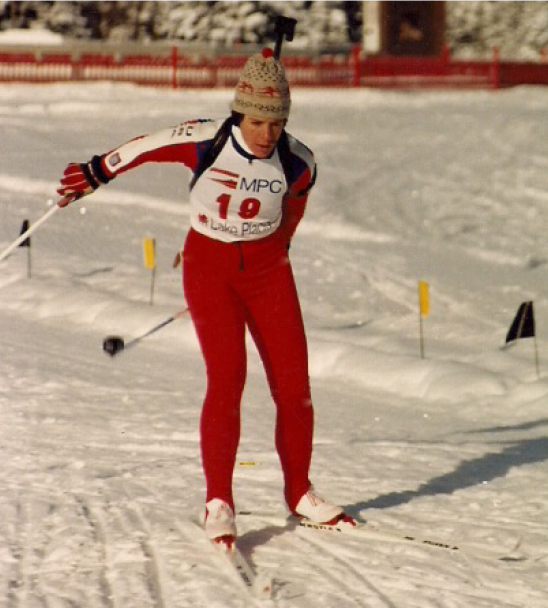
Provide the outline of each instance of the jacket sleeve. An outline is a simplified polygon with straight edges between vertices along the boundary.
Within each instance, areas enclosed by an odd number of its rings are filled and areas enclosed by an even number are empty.
[[[181,163],[191,170],[195,169],[199,157],[200,151],[214,135],[218,126],[216,122],[211,120],[201,121],[188,121],[174,127],[160,131],[154,134],[140,136],[112,150],[101,157],[101,167],[106,177],[110,180],[118,175],[149,162],[166,163]]]
[[[283,202],[283,210],[282,221],[279,229],[280,235],[286,242],[290,241],[304,215],[308,199],[309,193],[315,183],[317,173],[317,169],[313,153],[303,144],[290,136],[289,140],[291,153],[291,182]]]

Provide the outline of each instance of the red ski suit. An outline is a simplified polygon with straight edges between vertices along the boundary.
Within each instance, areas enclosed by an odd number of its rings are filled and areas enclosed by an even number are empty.
[[[310,487],[308,475],[312,452],[313,414],[309,385],[307,344],[297,292],[287,252],[287,246],[303,214],[315,173],[313,155],[304,145],[290,136],[283,169],[278,148],[269,159],[257,159],[247,150],[236,126],[217,159],[197,180],[191,194],[191,228],[185,241],[183,259],[183,281],[185,297],[194,323],[206,366],[207,388],[201,418],[201,452],[207,487],[207,501],[218,498],[228,502],[233,508],[232,479],[240,435],[240,404],[246,378],[247,362],[245,336],[248,328],[260,354],[277,410],[275,440],[284,475],[286,500],[291,510]],[[213,121],[192,121],[155,135],[139,138],[112,151],[102,158],[102,167],[109,178],[147,162],[180,162],[194,171],[221,123]]]

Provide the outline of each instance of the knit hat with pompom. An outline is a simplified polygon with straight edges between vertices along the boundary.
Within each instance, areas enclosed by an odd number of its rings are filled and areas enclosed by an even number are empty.
[[[244,67],[236,87],[235,96],[231,108],[234,111],[261,119],[268,119],[279,120],[288,118],[291,103],[289,88],[284,68],[280,61],[275,58],[272,49],[265,48],[262,52],[254,55],[249,58]]]

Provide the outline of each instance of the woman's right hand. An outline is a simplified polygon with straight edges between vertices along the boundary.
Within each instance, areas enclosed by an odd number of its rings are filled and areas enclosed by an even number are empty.
[[[92,193],[96,189],[98,185],[90,172],[87,164],[70,163],[66,168],[60,182],[57,192],[63,196],[63,202],[58,203],[62,208],[75,200]]]

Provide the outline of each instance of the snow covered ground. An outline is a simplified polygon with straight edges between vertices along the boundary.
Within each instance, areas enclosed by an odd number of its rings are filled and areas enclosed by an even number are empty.
[[[293,91],[294,109],[288,129],[315,149],[320,168],[318,183],[291,252],[308,332],[316,427],[312,478],[319,492],[340,502],[357,519],[443,541],[473,543],[504,551],[521,539],[520,560],[498,561],[436,549],[295,530],[271,522],[263,513],[285,516],[279,466],[273,446],[273,408],[256,352],[250,344],[250,372],[243,405],[243,426],[235,484],[238,510],[259,512],[239,517],[240,545],[256,569],[275,577],[273,605],[351,608],[545,608],[548,600],[548,373],[548,242],[548,89],[524,88],[495,92]],[[204,492],[199,453],[198,425],[205,373],[190,320],[176,321],[112,360],[102,352],[103,337],[117,333],[129,341],[185,307],[178,273],[170,265],[188,227],[184,168],[152,165],[122,177],[85,200],[54,215],[33,236],[32,277],[28,280],[26,249],[18,249],[0,265],[0,600],[1,608],[234,608],[252,605],[192,522],[202,507]],[[66,162],[85,160],[139,134],[173,125],[187,118],[224,116],[231,91],[173,91],[98,85],[0,86],[0,251],[17,237],[24,218],[34,222],[46,211]],[[521,301],[535,302],[541,374],[537,379],[532,338],[501,351],[507,331]],[[156,237],[158,265],[154,306],[149,305],[150,272],[143,268],[141,239]],[[429,282],[431,311],[424,321],[426,359],[419,358],[418,280]]]

